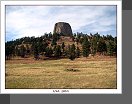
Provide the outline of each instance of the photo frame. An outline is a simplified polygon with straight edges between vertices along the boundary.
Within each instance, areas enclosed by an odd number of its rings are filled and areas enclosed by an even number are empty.
[[[53,2],[47,1],[2,1],[1,4],[1,93],[6,94],[121,94],[122,92],[122,65],[121,67],[122,59],[122,26],[121,5],[121,1],[85,1],[51,1]],[[10,5],[21,6],[19,5],[30,6],[32,5],[37,6],[39,5],[50,6],[48,5],[53,6],[59,5],[60,7],[61,5],[66,6],[90,6],[94,5],[99,6],[101,5],[106,6],[106,5],[108,6],[115,5],[117,8],[117,28],[116,26],[117,32],[117,88],[115,89],[71,89],[73,88],[69,89],[6,89],[5,86],[5,34],[6,28],[5,19],[6,21],[5,7],[6,5]]]

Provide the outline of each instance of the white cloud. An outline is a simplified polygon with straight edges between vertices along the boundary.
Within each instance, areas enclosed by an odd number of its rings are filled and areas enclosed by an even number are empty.
[[[113,6],[7,6],[6,11],[6,30],[7,34],[6,34],[8,38],[10,37],[14,39],[19,38],[26,36],[38,36],[42,35],[46,32],[53,32],[54,24],[57,22],[62,21],[70,23],[71,26],[74,32],[78,31],[79,32],[83,31],[83,27],[84,29],[87,33],[96,31],[99,32],[105,31],[106,32],[112,30],[113,27],[111,26],[116,25],[116,8]],[[88,28],[88,30],[85,29]]]

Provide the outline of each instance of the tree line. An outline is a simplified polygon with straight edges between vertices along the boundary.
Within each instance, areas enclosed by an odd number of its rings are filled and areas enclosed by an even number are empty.
[[[89,57],[87,56],[91,55],[94,57],[96,54],[110,56],[116,56],[117,52],[117,37],[112,37],[112,35],[101,36],[99,33],[93,34],[90,33],[89,35],[87,34],[80,33],[76,32],[78,33],[74,33],[71,37],[73,41],[73,44],[70,44],[66,45],[66,43],[62,42],[62,44],[57,44],[57,41],[64,35],[62,34],[58,34],[46,33],[40,37],[25,37],[18,39],[10,41],[7,41],[5,44],[5,56],[7,60],[12,58],[16,56],[20,56],[20,57],[24,58],[28,57],[33,56],[35,60],[41,59],[40,58],[40,56],[42,56],[50,58],[68,58],[72,60],[73,60],[82,56],[85,57]]]

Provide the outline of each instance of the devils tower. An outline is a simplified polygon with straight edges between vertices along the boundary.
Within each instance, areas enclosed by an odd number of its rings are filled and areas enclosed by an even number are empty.
[[[65,22],[59,22],[55,24],[53,33],[62,34],[64,36],[71,36],[72,34],[72,30],[70,24]]]

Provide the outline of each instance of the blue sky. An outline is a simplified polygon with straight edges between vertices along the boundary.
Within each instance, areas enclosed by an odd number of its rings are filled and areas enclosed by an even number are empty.
[[[99,33],[103,35],[111,34],[112,36],[116,36],[116,6],[6,6],[6,41],[8,41],[27,36],[40,36],[47,32],[47,33],[52,32],[53,32],[54,26],[55,23],[60,22],[66,22],[70,24],[72,28],[73,33],[80,32],[87,33],[87,34],[91,33],[93,34],[98,32]]]

